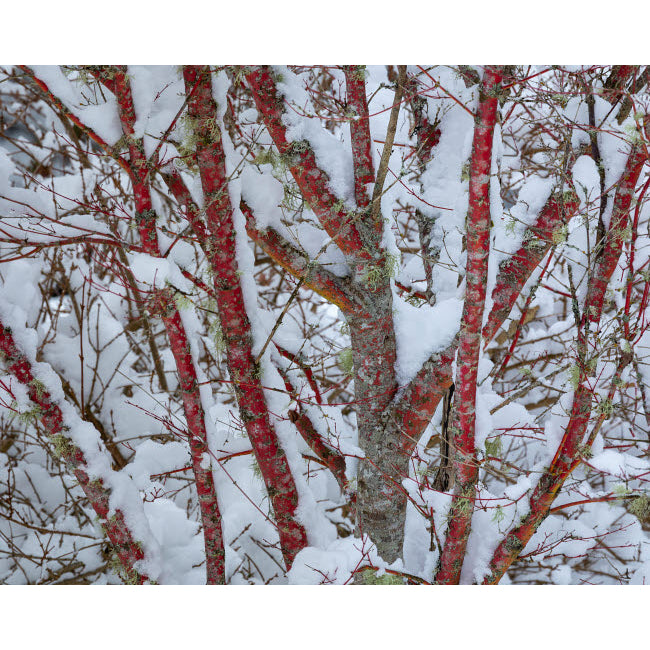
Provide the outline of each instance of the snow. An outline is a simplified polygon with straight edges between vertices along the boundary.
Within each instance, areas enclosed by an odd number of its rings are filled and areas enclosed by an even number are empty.
[[[589,460],[589,464],[598,470],[614,476],[620,479],[632,478],[642,474],[650,470],[650,464],[649,462],[631,455],[611,450],[604,450]]]
[[[100,478],[110,490],[110,513],[120,510],[147,557],[138,567],[162,584],[204,584],[205,552],[192,476],[176,367],[159,318],[148,317],[169,390],[162,391],[140,316],[143,306],[127,302],[128,290],[111,256],[89,258],[84,244],[53,245],[61,238],[91,235],[134,242],[129,181],[112,161],[92,157],[90,170],[70,156],[30,184],[22,179],[22,160],[48,161],[52,149],[71,153],[62,123],[41,101],[32,126],[40,139],[19,138],[26,154],[0,150],[1,257],[0,280],[0,317],[32,364],[34,373],[61,407],[67,433],[85,454],[90,478]],[[402,482],[409,495],[402,559],[387,567],[368,537],[341,537],[339,526],[354,527],[342,511],[346,499],[330,472],[304,456],[314,455],[286,414],[297,405],[277,369],[283,370],[320,437],[346,457],[346,475],[353,485],[360,456],[352,380],[342,376],[336,355],[351,345],[341,311],[303,287],[272,339],[311,366],[325,396],[340,388],[346,397],[319,405],[302,369],[268,345],[259,365],[270,421],[284,451],[299,494],[297,519],[305,526],[309,543],[286,573],[267,493],[238,409],[224,356],[207,327],[217,322],[210,296],[184,278],[181,269],[212,281],[203,254],[185,230],[187,223],[154,177],[160,257],[124,249],[142,295],[171,286],[187,295],[180,313],[197,373],[210,450],[200,461],[213,475],[222,514],[228,583],[346,584],[364,566],[407,571],[431,582],[440,556],[429,525],[444,543],[451,496],[430,490],[422,479],[424,469],[438,458],[438,446],[426,448],[440,431],[441,404],[417,444],[410,473]],[[385,224],[381,247],[401,261],[393,291],[398,385],[403,389],[431,356],[447,348],[457,334],[463,308],[464,238],[468,199],[467,166],[472,147],[473,117],[430,80],[429,74],[471,110],[477,108],[478,88],[466,88],[450,66],[408,67],[425,82],[429,118],[438,120],[442,135],[422,175],[415,173],[410,109],[401,108],[381,210]],[[563,314],[558,294],[540,287],[534,300],[535,318],[522,329],[511,370],[494,377],[511,338],[491,345],[479,359],[475,438],[479,471],[476,504],[460,582],[482,582],[497,546],[529,511],[529,498],[564,437],[574,396],[566,367],[575,363],[575,328],[570,304]],[[650,462],[643,456],[646,425],[635,368],[624,372],[612,417],[604,422],[591,450],[556,496],[552,512],[525,547],[529,557],[501,581],[579,584],[588,576],[584,561],[607,581],[647,584],[650,579],[650,546],[647,533],[630,510],[631,499],[646,495]],[[568,225],[568,240],[555,246],[545,285],[566,292],[571,267],[581,303],[586,292],[585,266],[593,261],[597,219],[601,208],[599,167],[591,156],[587,108],[583,94],[555,104],[550,91],[536,96],[535,83],[553,89],[555,69],[503,105],[501,115],[513,114],[495,128],[490,195],[492,221],[486,317],[499,264],[521,246],[523,236],[558,186],[556,174],[541,175],[528,168],[515,134],[518,128],[535,144],[554,150],[535,153],[533,163],[546,166],[561,158],[557,140],[531,131],[538,124],[564,123],[578,157],[570,171],[581,209]],[[233,100],[243,138],[232,141],[223,124],[231,81],[224,70],[213,73],[212,88],[222,132],[236,232],[236,259],[257,355],[261,351],[295,283],[270,274],[255,261],[238,203],[243,196],[253,211],[258,230],[272,229],[338,277],[354,278],[348,262],[308,208],[296,220],[283,203],[290,175],[278,166],[256,164],[246,155],[244,142],[274,150],[256,109]],[[0,374],[0,434],[19,427],[21,438],[0,454],[0,487],[10,486],[24,497],[13,513],[71,535],[54,535],[56,553],[80,560],[98,583],[120,582],[102,568],[102,532],[72,475],[58,474],[36,427],[19,419],[32,408],[27,389],[12,376]],[[308,140],[335,196],[355,208],[349,122],[336,118],[326,130],[304,85],[309,73],[278,66],[290,141]],[[176,66],[128,66],[136,113],[135,130],[149,156],[185,101],[182,74]],[[34,70],[73,112],[112,145],[123,135],[114,96],[107,90],[97,106],[87,105],[88,87],[65,76],[59,67],[39,66]],[[634,114],[619,126],[608,101],[595,94],[595,111],[605,188],[616,187],[636,129]],[[384,66],[370,66],[366,73],[375,168],[379,162],[395,92]],[[413,223],[415,208],[434,223],[431,249],[441,251],[432,276],[437,304],[417,306],[406,301],[397,283],[420,291],[426,286]],[[627,255],[623,254],[611,285],[613,302],[593,343],[606,349],[620,338],[617,319],[624,304]],[[61,565],[55,553],[40,566],[24,568],[5,560],[0,542],[0,582],[45,582]],[[0,517],[0,534],[21,536],[21,552],[38,556],[48,535]],[[635,346],[642,383],[650,383],[646,356],[650,348],[638,294],[634,294],[631,322],[641,327]],[[650,208],[641,205],[635,264],[637,272],[647,270]],[[595,372],[595,404],[609,391],[616,359],[601,353]],[[186,167],[180,172],[198,206],[204,206],[200,177]],[[128,463],[117,473],[101,437],[112,438]],[[345,100],[344,74],[331,67],[332,91]],[[509,173],[514,189],[504,210],[501,182]],[[538,381],[526,394],[516,395],[524,383],[522,366]],[[29,252],[4,237],[49,245]],[[487,442],[500,443],[503,462],[487,456]],[[179,152],[167,143],[159,153],[166,165]],[[105,430],[81,418],[83,401]],[[550,394],[560,396],[549,408],[535,405]],[[603,216],[608,224],[614,192],[610,190]],[[523,290],[525,296],[539,277],[535,271]],[[81,327],[74,310],[84,298]],[[65,506],[70,496],[84,514]],[[575,74],[589,74],[585,66],[572,66]],[[9,117],[23,105],[4,106]],[[188,124],[170,133],[175,142]],[[627,489],[626,498],[609,498]],[[609,555],[599,540],[616,551]]]
[[[438,303],[432,307],[425,305],[418,308],[408,303],[399,296],[394,296],[394,321],[397,343],[397,358],[396,371],[399,385],[405,385],[413,379],[424,363],[433,353],[442,351],[451,344],[458,330],[458,325],[463,306],[462,301],[452,298]]]
[[[319,119],[315,118],[303,117],[302,111],[309,112],[310,99],[298,77],[285,66],[274,66],[276,73],[280,74],[283,81],[277,84],[278,89],[288,102],[296,105],[294,110],[289,109],[285,112],[284,119],[287,130],[287,141],[296,142],[306,139],[313,148],[317,164],[329,177],[329,186],[337,198],[344,200],[350,209],[354,208],[354,195],[352,153],[350,147],[345,147],[343,142],[324,129]]]
[[[85,102],[81,94],[83,85],[69,80],[58,66],[49,66],[38,65],[31,67],[37,77],[46,83],[50,91],[63,102],[68,109],[85,124],[89,127],[110,145],[114,145],[122,135],[122,130],[119,117],[117,101],[110,93],[106,93],[106,102],[101,104],[82,106]]]

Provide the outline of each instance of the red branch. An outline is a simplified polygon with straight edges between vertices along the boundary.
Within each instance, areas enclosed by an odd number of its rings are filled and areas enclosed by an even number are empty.
[[[222,524],[212,472],[208,462],[208,445],[205,418],[196,371],[188,339],[179,313],[174,303],[173,295],[168,291],[158,291],[154,294],[153,305],[160,314],[167,331],[171,349],[176,363],[186,419],[189,432],[189,445],[201,513],[206,557],[207,584],[225,584],[225,553],[223,541]],[[133,138],[136,116],[130,87],[125,71],[116,68],[112,76],[113,87],[117,98],[123,131],[128,140],[130,163],[133,170],[133,186],[136,208],[136,219],[144,252],[154,257],[160,257],[156,227],[156,215],[153,209],[149,184],[149,170],[143,147],[142,140]]]
[[[197,139],[196,154],[206,204],[205,213],[211,244],[208,248],[208,259],[215,273],[215,292],[226,349],[226,359],[231,378],[235,386],[239,410],[257,459],[275,514],[285,563],[289,569],[298,552],[307,545],[306,533],[295,517],[298,495],[287,459],[271,424],[257,365],[252,352],[252,336],[238,272],[233,213],[229,197],[224,153],[220,133],[215,135],[216,106],[212,94],[210,69],[188,65],[183,71],[187,91],[197,85],[196,91],[188,103],[188,111],[193,120]]]
[[[300,355],[294,354],[274,342],[275,347],[282,356],[294,363],[303,371],[310,386],[314,392],[317,404],[322,404],[322,397],[317,383],[313,376],[313,373],[311,369],[300,357]]]
[[[51,105],[78,127],[92,140],[102,148],[104,152],[113,157],[130,177],[132,173],[130,166],[124,159],[114,152],[112,147],[65,106],[63,102],[51,92],[46,83],[37,77],[33,71],[27,66],[17,66],[22,70],[30,77],[44,94]]]
[[[64,424],[63,415],[59,407],[33,374],[30,362],[18,348],[14,340],[11,329],[0,323],[0,351],[3,355],[7,371],[15,376],[27,388],[30,399],[40,408],[39,418],[51,441],[56,443],[57,452],[70,471],[74,475],[96,513],[127,575],[128,581],[143,585],[149,578],[135,569],[135,563],[145,558],[140,542],[135,541],[125,521],[123,513],[118,509],[109,519],[110,489],[106,487],[101,479],[91,480],[86,470],[87,463],[83,453],[65,434],[70,429]]]
[[[563,224],[567,223],[578,210],[579,202],[576,192],[572,189],[566,192],[554,194],[550,197],[534,223],[526,230],[521,247],[510,257],[500,264],[495,286],[492,293],[493,305],[483,332],[484,346],[490,342],[509,314],[527,281],[546,255],[553,243],[553,233]]]
[[[399,423],[402,434],[401,448],[408,456],[412,453],[420,437],[428,425],[436,410],[440,401],[452,384],[452,367],[457,347],[457,339],[450,346],[441,352],[433,354],[424,364],[416,376],[401,394],[393,409],[392,418]]]
[[[371,141],[365,80],[365,66],[344,66],[346,82],[347,102],[355,114],[350,121],[350,128],[353,158],[355,183],[355,196],[358,209],[367,209],[370,205],[370,197],[367,190],[367,185],[375,181],[371,148]]]
[[[240,207],[246,219],[246,229],[250,238],[256,243],[278,264],[298,279],[304,278],[303,283],[308,287],[348,314],[354,314],[360,312],[361,302],[355,295],[354,286],[348,281],[335,275],[318,265],[309,261],[305,253],[302,253],[288,242],[272,228],[268,228],[264,231],[259,231],[255,225],[255,220],[251,210],[243,200]]]
[[[313,149],[305,140],[297,143],[287,141],[286,127],[283,121],[284,109],[284,102],[277,89],[273,74],[269,66],[255,67],[245,75],[258,110],[280,154],[285,157],[292,175],[300,189],[303,196],[319,219],[327,232],[345,254],[371,260],[372,252],[366,251],[361,237],[353,221],[353,216],[331,190],[327,174],[318,167]]]
[[[490,565],[491,572],[484,580],[484,584],[497,584],[505,572],[521,552],[549,513],[552,503],[565,481],[579,462],[579,450],[590,419],[592,400],[592,391],[589,385],[589,373],[582,359],[579,363],[580,374],[578,386],[574,394],[569,422],[554,458],[548,469],[543,473],[531,495],[529,512],[518,526],[509,532],[494,552]],[[605,293],[622,251],[624,231],[629,219],[629,213],[637,182],[647,155],[642,147],[637,147],[631,152],[616,192],[610,225],[594,271],[590,278],[579,335],[579,348],[585,350],[587,332],[591,323],[597,329],[601,318]],[[630,360],[630,354],[622,355],[617,375]],[[591,438],[586,445],[593,443]]]
[[[469,205],[467,220],[467,249],[466,294],[459,336],[454,417],[452,428],[454,447],[454,473],[458,487],[452,499],[448,529],[435,581],[439,584],[458,584],[471,524],[478,470],[475,455],[475,407],[483,312],[485,303],[490,239],[490,177],[494,130],[497,119],[498,100],[497,95],[502,77],[501,68],[487,66],[481,84],[479,104],[477,111],[470,168]]]
[[[341,453],[331,448],[323,439],[321,435],[317,432],[309,418],[304,414],[294,409],[289,412],[289,418],[294,424],[301,435],[310,448],[332,473],[337,481],[343,493],[347,492],[348,486],[348,482],[345,472],[346,466],[345,459]]]
[[[169,172],[164,172],[160,174],[174,197],[181,207],[186,209],[182,214],[188,221],[202,249],[207,252],[209,237],[206,227],[200,216],[200,211],[193,199],[185,183],[177,170],[173,169]]]
[[[597,326],[600,320],[605,295],[609,281],[615,269],[621,253],[622,245],[629,220],[629,213],[635,193],[636,184],[647,157],[643,147],[637,147],[631,152],[624,172],[618,185],[609,228],[597,265],[593,280],[589,285],[586,303],[590,307],[583,313],[583,322],[586,317]]]

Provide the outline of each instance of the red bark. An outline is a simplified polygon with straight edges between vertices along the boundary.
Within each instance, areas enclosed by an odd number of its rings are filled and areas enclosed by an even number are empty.
[[[469,205],[467,220],[466,294],[459,338],[453,423],[451,427],[454,450],[454,471],[457,488],[452,500],[448,529],[435,580],[440,584],[458,584],[471,524],[478,473],[475,450],[475,408],[482,321],[486,293],[488,262],[490,246],[490,178],[494,130],[497,120],[498,98],[502,73],[501,68],[488,66],[485,70],[477,112],[470,168]]]
[[[455,358],[458,343],[456,339],[448,348],[431,356],[424,364],[416,376],[404,390],[393,408],[391,417],[399,424],[402,434],[401,448],[405,454],[411,454],[415,448],[419,439],[431,420],[441,400],[453,382],[452,375],[452,365]]]
[[[29,361],[16,345],[10,328],[6,327],[0,322],[0,351],[3,355],[6,370],[17,378],[27,388],[30,399],[40,408],[39,418],[49,438],[56,443],[57,452],[70,471],[75,477],[97,515],[124,569],[129,583],[142,584],[149,581],[149,577],[135,568],[135,563],[145,558],[141,544],[135,540],[125,521],[123,513],[119,510],[109,517],[109,506],[110,492],[101,479],[91,479],[86,470],[87,463],[83,453],[65,434],[70,429],[65,425],[62,412],[50,395],[36,380]]]
[[[92,140],[97,144],[109,155],[113,157],[127,174],[131,176],[132,172],[128,163],[121,157],[113,152],[113,148],[98,135],[95,131],[90,128],[71,111],[67,108],[61,100],[52,93],[46,83],[39,79],[31,69],[27,66],[17,66],[28,75],[45,95],[50,104],[56,108],[60,113],[69,119],[72,123],[78,127]]]
[[[256,229],[254,218],[249,207],[242,201],[240,206],[246,218],[246,230],[251,239],[256,243],[277,263],[298,279],[304,278],[304,284],[349,315],[360,312],[362,305],[356,289],[349,280],[337,276],[314,263],[309,261],[307,257],[278,234],[271,227],[262,232]]]
[[[350,119],[350,128],[352,147],[355,183],[355,196],[358,209],[367,209],[370,205],[370,197],[366,186],[375,180],[371,148],[372,143],[369,126],[369,114],[366,95],[365,74],[365,66],[344,66],[346,80],[347,102],[354,112],[354,116]]]
[[[496,549],[490,563],[491,572],[484,580],[484,584],[496,584],[525,547],[540,525],[548,515],[556,495],[579,461],[578,453],[590,420],[593,396],[588,380],[592,373],[585,366],[584,359],[578,359],[579,373],[579,383],[574,394],[570,418],[561,442],[549,467],[541,476],[530,498],[529,512],[518,526],[509,532]],[[597,329],[601,318],[605,293],[622,251],[623,240],[622,234],[629,220],[629,213],[637,181],[647,157],[643,148],[639,147],[631,152],[617,189],[609,228],[594,270],[590,277],[578,339],[579,353],[586,350],[590,324]],[[590,439],[587,446],[594,442]]]
[[[371,261],[373,253],[365,249],[363,241],[354,222],[354,217],[330,189],[327,175],[318,167],[313,150],[307,142],[301,142],[299,146],[287,140],[286,129],[283,120],[284,102],[277,89],[272,71],[267,65],[254,68],[245,75],[258,110],[280,154],[286,157],[291,173],[303,196],[319,219],[326,231],[346,255],[358,256]]]
[[[313,372],[300,357],[301,356],[292,353],[275,343],[275,347],[281,355],[301,368],[310,386],[314,392],[316,401],[318,404],[322,404],[322,397],[317,382],[313,376]]]
[[[289,417],[296,427],[296,428],[310,448],[332,473],[337,481],[342,491],[345,492],[348,488],[348,483],[345,472],[346,468],[345,459],[341,453],[333,449],[327,444],[316,430],[311,421],[305,414],[292,409],[289,413]]]
[[[553,244],[553,234],[559,227],[568,222],[578,209],[579,201],[572,187],[568,192],[554,194],[550,197],[533,225],[528,228],[524,234],[523,243],[517,251],[500,265],[496,283],[492,293],[493,304],[486,324],[483,330],[484,346],[490,342],[509,314],[524,286],[532,274],[546,255]]]
[[[597,326],[601,316],[606,290],[621,253],[623,239],[629,220],[629,213],[635,193],[636,184],[647,158],[644,148],[638,147],[631,152],[624,172],[619,182],[609,228],[605,241],[598,257],[597,268],[592,281],[589,286],[586,303],[590,307],[584,311],[583,319],[587,318]]]
[[[188,111],[192,119],[197,140],[196,154],[205,200],[205,213],[210,239],[207,255],[215,274],[215,293],[226,350],[226,359],[231,379],[235,387],[241,418],[244,423],[273,506],[285,563],[289,569],[298,552],[307,545],[306,533],[295,517],[298,495],[285,453],[270,422],[268,410],[260,380],[260,369],[252,354],[252,335],[238,274],[233,213],[229,198],[225,159],[220,133],[216,125],[216,105],[212,96],[211,75],[208,67],[188,66],[183,69],[187,92],[197,86],[194,94],[188,103]]]
[[[189,342],[179,313],[174,303],[173,296],[170,291],[155,291],[153,302],[164,323],[178,371],[185,415],[188,428],[188,439],[202,520],[206,559],[207,584],[225,584],[225,556],[221,517],[211,467],[206,461],[209,455],[205,417],[200,395],[198,380]],[[125,71],[116,68],[112,75],[112,85],[117,97],[123,131],[127,137],[136,209],[136,219],[144,252],[154,257],[160,257],[156,226],[156,215],[153,209],[149,184],[149,166],[144,153],[142,141],[134,138],[134,128],[136,117],[130,86]]]

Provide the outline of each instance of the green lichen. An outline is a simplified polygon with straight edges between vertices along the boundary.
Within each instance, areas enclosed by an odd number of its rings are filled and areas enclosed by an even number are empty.
[[[19,422],[24,425],[28,425],[34,423],[42,416],[43,412],[41,408],[37,405],[33,405],[32,407],[25,411],[18,413],[17,417]]]
[[[594,454],[590,446],[586,444],[581,444],[577,446],[576,452],[576,456],[585,460],[588,460],[592,458]]]
[[[502,443],[501,436],[498,436],[491,440],[486,438],[485,442],[485,451],[487,456],[496,457],[500,457],[502,450]]]
[[[138,585],[140,576],[138,572],[133,567],[125,567],[120,560],[117,553],[114,548],[111,548],[111,553],[107,563],[109,568],[121,579],[124,584],[129,585]],[[140,544],[140,549],[142,548]]]
[[[385,253],[384,270],[385,274],[391,278],[395,278],[399,269],[400,255],[387,252]]]
[[[283,199],[280,205],[291,212],[298,212],[306,203],[303,198],[301,193],[296,188],[293,184],[286,182],[288,183],[283,183]]]
[[[559,94],[552,94],[549,99],[564,108],[568,103],[569,99],[569,95]]]
[[[542,249],[547,246],[547,242],[544,241],[536,237],[532,231],[528,230],[525,234],[522,243],[523,247],[529,250],[533,250],[537,248]]]
[[[47,390],[45,385],[38,379],[34,379],[28,384],[35,389],[36,395],[38,399],[42,399]]]
[[[187,310],[191,308],[193,303],[190,298],[186,295],[176,291],[174,295],[174,301],[178,310],[180,311]]]
[[[307,152],[310,148],[310,143],[306,140],[297,140],[299,141],[294,141],[289,144],[288,151],[289,154],[299,154]]]
[[[498,505],[495,509],[495,511],[492,517],[492,521],[498,525],[505,519],[506,515],[502,506]]]
[[[627,124],[624,128],[628,136],[630,142],[633,146],[637,146],[643,144],[643,136],[638,129],[637,124]]]
[[[366,73],[366,65],[358,65],[352,67],[352,76],[355,80],[360,81],[365,81]]]
[[[521,372],[524,376],[528,377],[532,377],[533,371],[531,366],[529,365],[525,365],[521,367]]]
[[[574,390],[577,390],[580,384],[581,374],[580,369],[578,365],[571,365],[567,371],[568,375],[568,381]]]
[[[558,245],[566,242],[568,235],[568,225],[558,225],[554,230],[552,234],[552,240],[554,245]]]
[[[196,171],[197,167],[194,158],[199,143],[206,145],[219,142],[221,138],[220,126],[215,117],[204,119],[194,118],[186,112],[179,121],[181,127],[182,137],[181,141],[176,146],[182,158],[182,163],[191,171]],[[205,133],[202,137],[201,133]]]
[[[625,228],[621,228],[617,233],[620,238],[622,242],[629,242],[632,238],[632,227],[628,224]]]
[[[379,261],[367,264],[360,278],[361,283],[367,288],[372,291],[376,290],[386,279],[395,277],[399,267],[399,256],[385,251],[383,258]]]
[[[259,465],[255,459],[251,464],[250,467],[255,478],[261,481],[263,481],[263,474]]]
[[[508,551],[517,553],[521,551],[524,547],[524,543],[516,537],[512,537],[508,536],[505,542],[505,546]]]
[[[89,489],[94,492],[99,492],[103,490],[104,488],[102,481],[98,478],[89,481],[88,486]]]
[[[351,348],[344,348],[338,355],[338,364],[342,371],[348,376],[352,375],[353,371],[353,354]]]
[[[215,318],[216,319],[211,320],[210,324],[208,328],[208,335],[212,341],[214,345],[216,351],[220,356],[225,352],[226,348],[226,344],[222,329],[219,320]]]
[[[384,277],[384,273],[382,267],[378,265],[368,265],[365,270],[361,278],[361,281],[368,289],[375,290]]]
[[[628,506],[628,511],[643,523],[649,519],[650,519],[650,498],[646,495],[641,495],[631,500]]]
[[[470,499],[461,497],[454,500],[450,506],[446,513],[445,518],[448,523],[458,518],[466,518],[472,515],[472,504]]]
[[[597,409],[599,413],[603,415],[607,418],[611,417],[614,409],[612,401],[608,399],[604,399],[599,402]]]
[[[395,575],[386,573],[383,575],[379,576],[377,570],[373,569],[365,569],[361,575],[361,583],[367,585],[404,585],[404,580],[402,577]]]
[[[74,445],[71,440],[64,435],[60,433],[51,437],[50,441],[53,447],[53,454],[58,458],[62,458],[73,455],[74,450]]]
[[[620,483],[613,486],[612,492],[617,496],[621,498],[628,496],[633,492],[624,484]]]
[[[245,79],[246,75],[252,71],[252,68],[245,66],[233,66],[234,75],[233,84],[236,87],[244,84]]]
[[[275,171],[286,171],[283,166],[282,161],[282,157],[276,152],[270,149],[264,149],[255,154],[254,163],[259,166],[264,165],[271,165]]]
[[[566,203],[575,202],[577,198],[575,192],[571,190],[564,190],[561,196],[563,202]]]

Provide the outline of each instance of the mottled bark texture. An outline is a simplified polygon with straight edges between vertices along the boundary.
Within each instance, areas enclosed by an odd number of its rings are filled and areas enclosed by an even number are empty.
[[[260,368],[252,352],[252,335],[238,272],[233,211],[229,197],[225,159],[217,117],[217,107],[212,95],[211,73],[208,66],[186,66],[183,71],[187,94],[193,93],[187,105],[196,141],[196,162],[198,166],[205,200],[205,216],[208,233],[208,243],[206,254],[214,272],[214,293],[220,317],[221,327],[226,349],[226,360],[231,380],[234,384],[240,415],[248,434],[273,507],[285,564],[290,568],[298,552],[307,545],[306,533],[295,517],[298,501],[297,489],[286,457],[271,423],[260,377]]]
[[[351,125],[357,211],[348,211],[329,188],[327,175],[316,164],[314,153],[308,142],[293,143],[288,141],[283,120],[285,105],[276,87],[273,71],[266,66],[246,70],[246,78],[259,112],[280,154],[285,156],[296,184],[332,239],[345,254],[351,275],[343,280],[322,272],[270,229],[262,234],[255,229],[252,215],[247,215],[249,235],[281,266],[343,310],[350,329],[355,385],[355,408],[360,446],[366,457],[359,462],[356,509],[358,531],[369,535],[383,558],[391,563],[402,555],[407,497],[401,482],[408,476],[411,453],[450,383],[455,346],[433,355],[414,379],[398,396],[395,372],[396,344],[393,317],[393,298],[387,255],[382,245],[383,220],[378,208],[384,182],[376,181],[372,169],[370,133],[367,122],[367,104],[364,76],[359,68],[346,68],[347,97],[355,112]],[[406,68],[400,67],[399,83],[390,122],[395,129]],[[376,184],[371,195],[377,199],[370,205],[368,183]],[[386,154],[390,151],[393,133],[389,127]],[[307,276],[306,268],[314,270]]]
[[[434,148],[440,140],[441,132],[436,122],[431,122],[428,115],[428,99],[418,93],[417,83],[416,79],[410,79],[407,86],[407,91],[414,121],[411,135],[415,137],[417,145],[416,154],[421,174],[425,170],[427,163],[431,160]],[[440,251],[432,247],[434,226],[438,215],[429,215],[416,208],[415,217],[418,228],[422,259],[426,282],[426,298],[429,304],[435,304],[436,298],[433,288],[433,269],[439,257]]]
[[[568,477],[580,462],[582,449],[588,449],[596,436],[590,436],[583,442],[589,424],[592,407],[593,391],[589,380],[593,378],[593,367],[587,360],[591,326],[597,331],[601,318],[605,294],[622,251],[624,232],[629,221],[629,213],[635,193],[636,184],[647,158],[644,148],[636,146],[630,154],[616,191],[610,225],[605,237],[599,243],[599,251],[594,268],[590,273],[587,292],[578,334],[577,364],[579,372],[578,383],[574,393],[569,422],[551,464],[542,474],[530,497],[529,512],[516,527],[509,531],[495,551],[490,563],[490,572],[484,580],[484,584],[497,584],[510,566],[521,553],[540,525],[548,515],[555,497]],[[630,359],[623,355],[617,371],[617,377]]]
[[[524,233],[522,245],[513,255],[500,264],[497,278],[492,294],[493,305],[483,332],[484,344],[488,345],[512,309],[525,284],[544,258],[553,244],[561,241],[558,237],[561,227],[566,224],[578,210],[579,202],[575,190],[571,187],[564,191],[553,194],[548,200],[535,221]]]
[[[375,177],[371,149],[371,140],[369,126],[369,114],[366,95],[365,76],[365,66],[345,66],[344,70],[345,74],[348,107],[355,113],[350,122],[350,129],[352,148],[355,183],[355,197],[358,209],[365,209],[371,204],[367,186],[374,182]]]
[[[449,429],[454,476],[456,486],[449,512],[447,533],[435,580],[440,584],[458,584],[470,530],[478,475],[475,448],[476,394],[483,313],[486,295],[488,261],[490,246],[490,177],[494,129],[497,121],[498,97],[502,75],[501,68],[487,66],[481,83],[479,102],[476,115],[472,152],[470,163],[469,205],[467,217],[467,244],[466,293],[459,337],[454,406]]]
[[[222,529],[222,522],[210,462],[204,409],[202,405],[196,370],[187,335],[172,292],[168,290],[154,290],[149,305],[152,312],[160,316],[165,327],[178,372],[180,388],[188,430],[188,440],[201,514],[206,560],[207,584],[225,584],[225,554]],[[109,87],[116,95],[123,132],[127,139],[136,211],[135,219],[143,250],[153,257],[160,257],[156,225],[157,216],[152,207],[149,165],[144,153],[142,140],[134,138],[134,129],[136,117],[130,86],[125,70],[121,68],[111,68],[96,72],[101,81],[109,82]]]
[[[356,113],[354,122],[351,126],[355,174],[355,194],[359,210],[352,212],[345,208],[328,186],[328,177],[316,164],[314,153],[308,142],[292,143],[288,141],[283,121],[284,103],[276,87],[272,70],[266,66],[247,70],[246,78],[259,112],[281,155],[286,156],[295,182],[330,236],[345,254],[351,270],[351,278],[344,281],[323,279],[314,289],[342,308],[350,328],[355,384],[355,403],[360,446],[367,457],[359,463],[357,490],[357,525],[360,532],[369,534],[384,559],[392,562],[402,554],[406,505],[406,496],[401,484],[408,473],[410,449],[405,451],[403,428],[393,415],[393,401],[397,388],[395,373],[396,345],[393,321],[393,299],[386,254],[381,244],[383,225],[381,215],[372,216],[369,211],[370,203],[366,185],[374,181],[371,158],[364,75],[357,69],[346,69],[348,98]],[[274,259],[297,277],[304,274],[305,262],[298,262],[297,253],[280,242],[271,230],[263,236],[257,235],[256,239]]]
[[[126,523],[122,512],[118,509],[109,518],[109,508],[110,491],[101,479],[91,479],[86,470],[87,463],[83,453],[68,436],[69,426],[65,424],[62,412],[42,383],[34,376],[31,364],[15,343],[11,329],[0,322],[0,351],[5,369],[27,388],[30,399],[39,408],[36,415],[48,436],[53,447],[53,453],[65,463],[71,474],[75,477],[95,512],[124,570],[125,580],[131,584],[143,584],[150,579],[135,568],[135,563],[145,558],[142,546],[133,536]]]
[[[149,306],[160,315],[166,328],[177,367],[188,430],[188,439],[202,518],[206,557],[207,584],[222,584],[225,580],[225,558],[219,509],[212,474],[204,459],[208,451],[204,416],[195,368],[186,334],[172,296],[169,291],[152,293]],[[116,96],[122,129],[128,145],[129,161],[122,158],[104,141],[67,109],[61,100],[51,93],[46,84],[36,77],[31,69],[24,68],[52,104],[80,128],[108,154],[115,158],[131,179],[136,210],[135,220],[143,251],[155,257],[160,256],[156,228],[156,215],[152,205],[150,186],[150,168],[143,149],[142,141],[134,137],[136,114],[126,69],[119,66],[94,66],[91,73]]]
[[[401,556],[406,512],[406,495],[400,482],[408,475],[409,455],[401,450],[401,430],[387,414],[397,387],[395,375],[396,347],[392,313],[392,294],[389,286],[375,287],[370,301],[371,317],[367,319],[348,318],[354,367],[356,412],[359,444],[366,457],[359,462],[357,478],[357,524],[360,532],[369,534],[384,559],[391,562]]]

